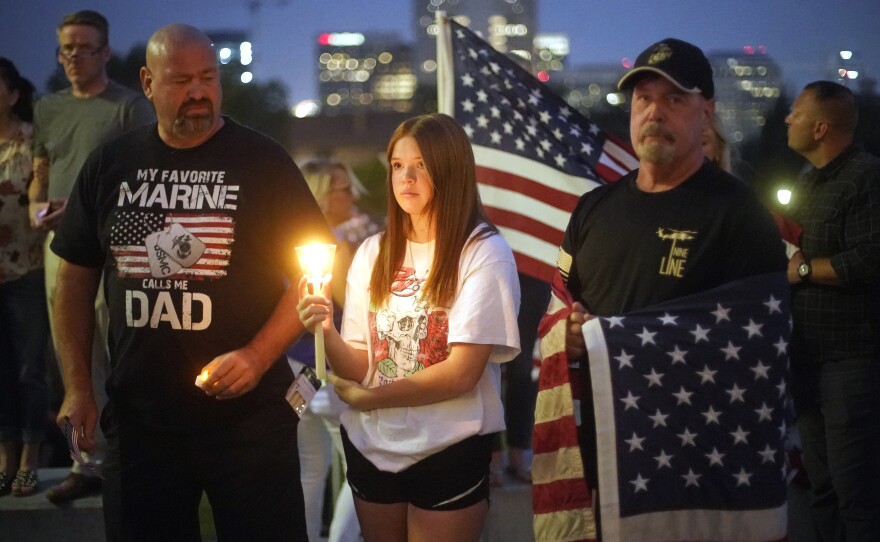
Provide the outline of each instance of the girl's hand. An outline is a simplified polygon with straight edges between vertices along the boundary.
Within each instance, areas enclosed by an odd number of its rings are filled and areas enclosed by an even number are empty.
[[[330,373],[328,377],[329,382],[333,384],[335,392],[341,400],[349,405],[356,410],[364,411],[365,410],[370,410],[369,401],[370,390],[365,388],[355,381],[344,379]]]
[[[312,333],[315,333],[315,325],[323,325],[325,329],[332,325],[332,305],[329,299],[330,285],[330,281],[325,281],[322,290],[321,295],[309,293],[309,285],[305,275],[300,279],[299,286],[299,295],[300,299],[297,305],[297,309],[299,317],[306,329]]]

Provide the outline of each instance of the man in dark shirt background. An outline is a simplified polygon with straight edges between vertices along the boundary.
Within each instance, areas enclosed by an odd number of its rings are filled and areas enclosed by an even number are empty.
[[[793,336],[790,350],[793,381],[792,390],[804,452],[804,461],[812,486],[812,516],[823,541],[880,540],[880,329],[880,159],[852,145],[859,115],[852,91],[834,82],[818,81],[806,86],[795,102],[787,121],[789,146],[813,165],[795,188],[791,204],[792,214],[803,228],[799,251],[789,260],[788,277],[792,287]]]

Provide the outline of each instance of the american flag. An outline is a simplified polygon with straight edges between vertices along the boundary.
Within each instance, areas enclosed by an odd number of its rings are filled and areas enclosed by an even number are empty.
[[[205,251],[197,262],[189,268],[184,268],[174,275],[167,277],[192,280],[215,279],[225,276],[231,253],[231,248],[234,238],[234,221],[229,215],[217,213],[211,214],[160,213],[136,210],[132,211],[119,211],[116,216],[116,221],[111,230],[111,251],[115,259],[118,276],[125,278],[150,278],[151,274],[145,241],[149,234],[167,229],[174,223],[179,223],[206,245]]]
[[[590,319],[584,327],[592,384],[598,446],[599,497],[602,537],[604,541],[772,541],[786,539],[785,398],[788,366],[787,347],[791,329],[787,282],[781,273],[743,279],[706,292],[619,316]],[[542,441],[543,450],[535,450],[538,469],[551,464],[539,455],[554,453]],[[550,365],[564,361],[564,339],[560,357],[558,335],[553,359],[546,360]],[[547,412],[540,395],[554,388],[542,378],[538,411]],[[556,299],[554,326],[566,323]],[[541,471],[537,478],[547,480],[554,476]]]
[[[572,211],[581,195],[601,184],[614,181],[639,164],[628,145],[612,138],[554,94],[542,83],[508,57],[498,52],[468,29],[452,20],[442,19],[450,24],[449,32],[443,31],[438,36],[438,91],[441,112],[454,116],[463,126],[472,141],[481,198],[490,218],[499,228],[514,252],[519,270],[547,282],[553,278],[559,246]]]
[[[80,426],[79,430],[76,430],[72,424],[69,417],[65,416],[64,419],[63,433],[67,442],[70,453],[70,457],[81,466],[82,472],[89,476],[98,477],[103,477],[100,471],[101,461],[90,461],[81,449],[79,445],[79,440],[83,437],[84,427]]]

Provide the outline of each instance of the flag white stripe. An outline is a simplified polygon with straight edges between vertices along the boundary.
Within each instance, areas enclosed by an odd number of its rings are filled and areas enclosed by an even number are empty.
[[[526,234],[519,230],[515,230],[498,226],[498,228],[502,235],[510,246],[518,252],[540,261],[555,268],[559,247],[533,236]]]
[[[571,212],[532,198],[522,193],[490,185],[480,184],[479,189],[481,198],[484,206],[493,207],[524,215],[523,210],[528,210],[527,217],[560,231],[564,231],[568,224]]]
[[[613,140],[606,140],[604,147],[604,154],[612,158],[623,167],[622,174],[628,173],[630,171],[639,167],[639,162],[637,157],[633,156],[630,152],[616,144]]]
[[[138,256],[132,256],[130,257],[118,258],[117,261],[120,264],[128,270],[133,270],[135,265],[140,264],[148,263],[148,258],[145,256],[142,257]],[[228,266],[229,264],[228,260],[224,259],[208,259],[202,258],[191,268],[196,268],[200,266]],[[144,268],[149,272],[149,267]],[[185,270],[181,270],[183,273]]]
[[[622,176],[629,171],[615,161],[608,155],[603,153],[600,157],[599,163],[611,169]]]
[[[499,150],[472,144],[476,162],[480,166],[491,168],[513,175],[520,176],[553,189],[580,197],[579,196],[601,184],[597,182],[586,178],[566,174],[556,169],[526,158]]]
[[[228,216],[208,215],[182,216],[180,215],[173,215],[166,217],[166,223],[179,223],[183,225],[190,223],[225,223],[232,224],[233,222],[232,218]]]
[[[208,234],[210,233],[223,235],[224,234],[232,235],[233,230],[227,227],[187,227],[186,229],[191,233],[196,234],[203,233]]]
[[[233,241],[233,238],[217,237],[207,237],[197,236],[199,240],[206,244],[216,244],[231,245]]]

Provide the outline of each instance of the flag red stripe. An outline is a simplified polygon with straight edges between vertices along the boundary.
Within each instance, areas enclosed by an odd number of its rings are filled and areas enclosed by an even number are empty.
[[[597,172],[602,178],[609,182],[616,182],[622,175],[617,171],[601,163],[596,165]],[[620,169],[626,170],[626,167],[615,160],[615,162],[622,168]]]
[[[566,192],[561,191],[524,177],[483,166],[477,165],[476,169],[478,182],[516,192],[558,208],[571,212],[576,205],[579,197]],[[588,188],[586,178],[584,184],[584,192]]]
[[[533,450],[534,454],[538,454],[558,451],[561,448],[576,448],[579,446],[576,426],[570,417],[564,417],[556,420],[538,423],[535,424],[533,432]]]
[[[560,480],[544,484],[533,484],[533,510],[535,514],[551,513],[566,510],[584,509],[585,503],[588,508],[591,502],[588,489],[583,479]]]
[[[539,336],[542,337],[549,333],[553,326],[554,326],[562,319],[566,319],[571,312],[571,307],[564,307],[554,313],[545,313],[542,320],[539,325],[538,332]]]
[[[554,246],[558,246],[561,244],[564,234],[562,230],[553,227],[518,212],[487,205],[485,207],[487,214],[495,225],[517,230],[542,240]],[[512,249],[516,250],[515,245]]]
[[[166,227],[174,223],[176,223],[188,229],[198,228],[202,227],[223,228],[231,229],[230,221],[213,221],[209,220],[191,221],[172,220],[170,221],[166,221]]]
[[[559,352],[544,358],[539,380],[539,391],[552,388],[569,382],[569,369],[566,357],[564,352]]]
[[[514,250],[514,256],[518,271],[527,275],[546,282],[552,280],[553,275],[556,271],[556,268],[536,259],[530,257]]]

